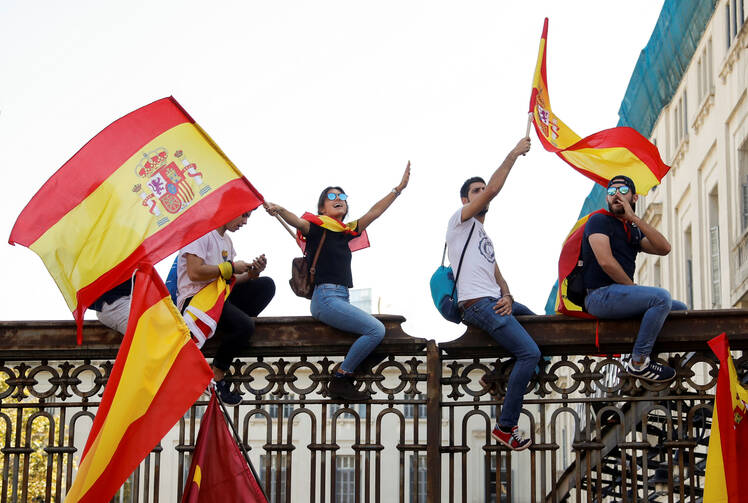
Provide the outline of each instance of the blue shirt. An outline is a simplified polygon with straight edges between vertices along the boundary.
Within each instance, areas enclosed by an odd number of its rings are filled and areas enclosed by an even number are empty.
[[[636,254],[641,250],[640,244],[643,235],[638,227],[629,222],[623,222],[615,217],[602,213],[598,213],[591,216],[586,223],[582,243],[583,276],[585,288],[594,289],[616,283],[600,266],[589,243],[589,236],[593,234],[603,234],[609,237],[612,255],[618,262],[626,274],[633,280],[635,269]]]

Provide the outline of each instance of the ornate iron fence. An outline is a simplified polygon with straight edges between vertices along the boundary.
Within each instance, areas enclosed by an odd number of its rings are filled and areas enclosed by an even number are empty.
[[[325,398],[327,383],[352,339],[307,318],[259,319],[253,345],[234,363],[230,379],[245,400],[229,412],[271,501],[353,501],[357,502],[486,501],[700,501],[717,368],[704,341],[726,330],[736,351],[748,347],[748,311],[720,311],[672,315],[655,348],[677,371],[676,380],[664,386],[642,383],[622,374],[621,360],[610,353],[630,347],[636,327],[632,321],[599,323],[555,317],[529,317],[522,320],[545,354],[528,389],[520,425],[533,439],[533,447],[521,453],[509,452],[491,439],[490,430],[500,406],[512,362],[486,335],[470,329],[459,340],[441,344],[407,336],[400,328],[402,317],[382,316],[388,331],[381,349],[384,360],[360,371],[358,385],[372,392],[372,400],[364,404],[341,404]],[[0,420],[2,484],[0,502],[61,502],[72,481],[80,454],[116,354],[118,337],[94,322],[85,328],[87,344],[76,349],[72,324],[59,322],[34,323],[0,322]],[[197,402],[145,460],[114,499],[118,502],[179,501],[205,402]],[[495,369],[496,395],[479,385],[480,377]],[[740,371],[748,370],[748,358],[734,353]]]

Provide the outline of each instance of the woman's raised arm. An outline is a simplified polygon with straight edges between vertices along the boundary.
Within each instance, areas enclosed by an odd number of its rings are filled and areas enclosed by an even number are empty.
[[[395,187],[383,198],[379,201],[364,215],[358,220],[358,226],[356,230],[360,232],[364,230],[375,220],[384,213],[384,212],[394,201],[407,186],[408,184],[410,173],[410,161],[408,161],[400,184]]]
[[[299,230],[304,235],[308,234],[310,227],[310,222],[302,219],[293,213],[282,207],[276,204],[264,201],[263,206],[270,215],[275,216],[280,216],[286,223]]]

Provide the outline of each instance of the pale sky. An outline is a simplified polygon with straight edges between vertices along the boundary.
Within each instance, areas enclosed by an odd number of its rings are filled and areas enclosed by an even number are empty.
[[[663,1],[409,1],[135,1],[1,1],[0,6],[0,140],[4,192],[0,201],[0,233],[6,242],[18,214],[43,183],[86,142],[114,120],[157,99],[173,95],[267,199],[298,213],[315,210],[317,196],[326,185],[340,185],[348,192],[351,217],[359,217],[398,183],[408,159],[412,164],[411,184],[385,214],[368,228],[372,247],[353,254],[354,287],[371,289],[381,312],[406,316],[405,331],[414,336],[450,341],[465,330],[442,319],[431,302],[428,281],[441,259],[448,218],[460,207],[459,186],[472,175],[488,178],[524,133],[533,73],[544,16],[549,17],[548,58],[549,89],[553,111],[581,137],[616,125],[618,109],[637,59],[655,25]],[[533,131],[531,153],[519,159],[486,218],[486,228],[494,243],[497,260],[515,298],[541,314],[555,277],[560,246],[593,183],[544,150]],[[0,320],[73,319],[62,297],[40,259],[29,249],[0,244],[3,283]],[[240,258],[249,260],[264,252],[269,260],[266,274],[274,278],[279,291],[264,316],[309,315],[309,301],[295,297],[288,286],[291,259],[300,251],[278,223],[260,208],[232,238]],[[172,258],[158,266],[165,276]]]

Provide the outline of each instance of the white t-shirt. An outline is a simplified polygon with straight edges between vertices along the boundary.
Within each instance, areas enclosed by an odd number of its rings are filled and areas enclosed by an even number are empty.
[[[495,259],[493,243],[486,233],[483,224],[474,218],[461,222],[462,207],[449,220],[446,236],[449,261],[454,275],[456,276],[461,254],[473,224],[475,225],[470,241],[466,249],[457,285],[457,296],[459,302],[482,297],[501,297],[501,291],[496,281],[494,273],[495,267]]]
[[[177,307],[181,310],[185,299],[193,296],[205,286],[215,280],[199,282],[191,281],[187,272],[185,253],[192,254],[202,258],[207,265],[216,265],[225,261],[233,261],[236,255],[232,242],[227,231],[222,236],[214,229],[209,233],[187,245],[179,251],[177,267],[178,283]]]

